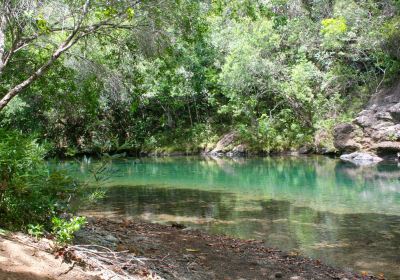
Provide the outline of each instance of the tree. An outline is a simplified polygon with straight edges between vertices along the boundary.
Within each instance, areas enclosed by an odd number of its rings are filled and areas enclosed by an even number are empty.
[[[140,14],[135,11],[147,4],[143,1],[138,1],[74,0],[43,0],[39,1],[29,0],[3,0],[0,7],[0,86],[4,74],[15,56],[18,52],[25,51],[39,47],[48,50],[48,55],[39,64],[36,68],[19,82],[7,88],[7,92],[0,99],[0,112],[16,96],[44,74],[54,63],[59,57],[77,43],[90,35],[99,34],[106,32],[111,29],[132,29],[137,25]]]

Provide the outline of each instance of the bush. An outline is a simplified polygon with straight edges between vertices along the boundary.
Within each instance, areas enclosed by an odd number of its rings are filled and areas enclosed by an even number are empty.
[[[77,231],[85,224],[86,224],[86,218],[84,217],[76,217],[72,218],[68,221],[64,219],[53,217],[52,220],[53,227],[52,231],[54,235],[57,242],[62,245],[71,242],[74,236],[73,234]]]
[[[44,159],[46,150],[43,146],[39,145],[33,137],[23,135],[18,132],[0,129],[0,226],[13,230],[27,230],[29,224],[34,225],[43,225],[45,229],[51,230],[51,218],[67,211],[70,211],[70,201],[76,195],[78,188],[78,184],[62,172],[55,170],[51,170]]]

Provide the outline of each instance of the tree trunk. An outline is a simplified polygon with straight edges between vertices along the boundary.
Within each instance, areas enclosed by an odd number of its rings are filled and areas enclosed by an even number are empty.
[[[14,88],[10,89],[6,95],[4,95],[0,101],[0,113],[4,108],[12,99],[36,80],[42,76],[56,60],[60,57],[62,53],[66,51],[75,44],[77,40],[70,40],[61,44],[48,60],[45,64],[44,64],[38,69],[28,78],[24,81],[14,87]]]
[[[86,0],[86,1],[82,9],[83,9],[82,16],[76,25],[74,29],[64,42],[61,43],[49,59],[28,78],[8,91],[0,100],[0,113],[8,103],[17,95],[32,84],[36,80],[42,76],[50,67],[61,55],[63,53],[69,49],[80,39],[91,33],[92,33],[99,29],[101,25],[93,25],[88,31],[80,33],[81,25],[87,13],[90,2],[90,0]],[[0,15],[0,75],[5,65],[7,59],[4,59],[5,47],[5,31],[6,19],[5,15]]]
[[[6,19],[5,15],[0,15],[0,75],[4,66],[4,62],[3,60],[5,52],[5,35],[6,23]]]

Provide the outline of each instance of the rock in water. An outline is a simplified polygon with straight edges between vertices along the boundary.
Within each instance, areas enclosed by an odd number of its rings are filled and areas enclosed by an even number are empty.
[[[366,153],[360,152],[356,152],[349,154],[345,154],[340,157],[341,160],[346,162],[350,162],[358,166],[368,166],[376,164],[383,160],[383,159],[373,154]]]

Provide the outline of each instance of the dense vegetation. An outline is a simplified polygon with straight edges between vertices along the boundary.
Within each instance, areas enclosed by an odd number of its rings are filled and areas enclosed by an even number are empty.
[[[33,223],[47,224],[52,216],[58,217],[75,184],[56,172],[48,174],[43,162],[45,152],[41,145],[48,147],[49,154],[74,155],[78,153],[100,153],[127,150],[132,151],[175,150],[198,151],[226,132],[237,131],[244,142],[257,151],[281,151],[312,143],[319,147],[332,148],[332,125],[355,115],[373,93],[393,81],[400,74],[400,2],[396,0],[231,0],[195,1],[189,0],[153,1],[57,0],[1,0],[0,5],[0,207],[0,223],[26,228],[28,217]],[[55,222],[59,229],[62,222]]]
[[[388,83],[400,73],[400,53],[398,46],[400,35],[400,3],[395,0],[371,1],[367,0],[349,1],[272,0],[264,1],[237,0],[195,1],[171,1],[144,1],[139,4],[128,1],[93,1],[82,25],[91,27],[108,20],[110,23],[92,34],[84,34],[50,66],[46,73],[13,98],[1,112],[1,127],[39,136],[39,142],[51,143],[53,151],[72,155],[78,152],[101,152],[125,149],[136,151],[161,148],[197,150],[227,131],[239,131],[242,139],[255,149],[267,151],[288,149],[316,141],[319,146],[331,146],[331,125],[351,116],[361,108],[371,94]],[[13,36],[37,36],[34,42],[18,49],[1,73],[0,97],[37,70],[68,35],[68,27],[64,30],[66,34],[58,32],[59,22],[71,20],[66,15],[70,9],[77,20],[83,11],[78,9],[85,1],[47,1],[40,6],[32,5],[27,12],[16,15],[5,29],[5,51],[10,50]]]

